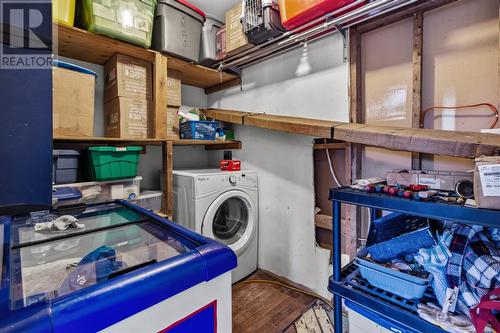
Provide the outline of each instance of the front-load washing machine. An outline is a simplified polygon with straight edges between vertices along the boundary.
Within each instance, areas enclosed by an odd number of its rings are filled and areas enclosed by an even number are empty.
[[[251,171],[223,172],[217,169],[206,169],[202,170],[179,170],[173,172],[174,194],[174,221],[207,237],[212,238],[228,246],[237,254],[238,264],[237,268],[232,271],[232,279],[233,283],[240,280],[257,269],[258,253],[258,181],[257,174]]]

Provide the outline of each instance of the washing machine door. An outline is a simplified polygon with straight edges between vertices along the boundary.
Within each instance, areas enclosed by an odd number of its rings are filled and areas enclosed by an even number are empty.
[[[214,239],[230,247],[238,255],[245,251],[250,244],[257,230],[257,214],[255,204],[247,193],[236,190],[225,192],[215,199],[208,209],[205,215],[202,226],[202,233],[203,235]]]

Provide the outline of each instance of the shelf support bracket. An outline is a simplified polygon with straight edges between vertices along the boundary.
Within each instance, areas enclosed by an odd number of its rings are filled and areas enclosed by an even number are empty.
[[[336,24],[334,26],[336,30],[340,33],[343,39],[343,62],[346,63],[349,61],[349,37],[348,28],[344,28],[340,25]]]

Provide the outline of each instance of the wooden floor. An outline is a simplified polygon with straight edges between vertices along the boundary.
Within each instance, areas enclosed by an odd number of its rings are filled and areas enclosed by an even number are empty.
[[[233,333],[280,333],[287,329],[287,333],[295,332],[289,326],[313,305],[316,300],[314,297],[310,296],[275,285],[258,283],[250,283],[248,284],[235,284],[232,289],[233,293],[233,299],[232,303],[233,311]],[[262,270],[259,270],[244,280],[245,281],[256,279],[272,280],[289,284],[291,283],[281,278]]]

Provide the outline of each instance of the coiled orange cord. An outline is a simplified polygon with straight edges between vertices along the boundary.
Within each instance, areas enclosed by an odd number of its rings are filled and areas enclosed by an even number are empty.
[[[476,107],[487,106],[493,111],[495,118],[490,128],[493,129],[496,125],[499,119],[499,112],[497,108],[497,107],[490,103],[480,103],[478,104],[469,105],[457,106],[432,106],[426,109],[421,113],[420,118],[420,125],[419,123],[420,128],[424,128],[424,122],[426,114],[431,111],[435,109],[449,109],[447,108],[454,109],[476,108],[478,108]]]

